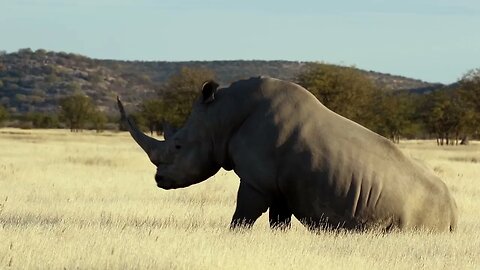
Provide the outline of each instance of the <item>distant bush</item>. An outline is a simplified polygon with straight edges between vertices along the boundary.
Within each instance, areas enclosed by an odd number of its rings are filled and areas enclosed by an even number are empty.
[[[92,111],[90,117],[90,121],[93,127],[97,132],[101,132],[105,129],[108,119],[105,113],[104,113],[96,109]]]
[[[0,126],[2,125],[4,121],[5,121],[9,118],[9,114],[7,110],[1,105],[0,106]]]
[[[25,118],[25,120],[32,123],[33,128],[56,128],[60,127],[60,123],[58,115],[53,113],[44,113],[35,112],[31,113],[28,113]]]

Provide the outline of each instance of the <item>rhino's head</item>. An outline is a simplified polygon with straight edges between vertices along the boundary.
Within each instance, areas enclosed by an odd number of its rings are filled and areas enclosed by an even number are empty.
[[[170,189],[186,187],[205,180],[214,174],[220,169],[219,165],[215,163],[213,156],[213,143],[211,131],[206,120],[207,107],[214,100],[215,94],[218,84],[212,81],[208,81],[202,85],[202,94],[194,104],[192,112],[184,126],[174,133],[166,131],[164,141],[157,140],[146,135],[139,130],[131,118],[127,116],[120,100],[118,98],[118,106],[121,114],[122,120],[126,125],[131,135],[134,139],[148,155],[150,160],[157,168],[155,179],[158,187],[165,189]]]

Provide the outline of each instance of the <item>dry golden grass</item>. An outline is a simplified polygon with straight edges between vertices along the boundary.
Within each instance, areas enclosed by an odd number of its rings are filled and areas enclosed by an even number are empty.
[[[127,134],[104,133],[99,135],[91,133],[73,134],[66,131],[26,131],[3,128],[0,132],[0,269],[73,269],[273,269],[474,269],[480,266],[480,144],[454,147],[436,147],[432,141],[402,142],[400,146],[407,154],[422,161],[444,179],[453,192],[459,206],[460,218],[457,233],[429,234],[418,232],[382,234],[366,233],[328,233],[312,234],[296,221],[289,232],[271,232],[264,214],[251,232],[235,233],[228,231],[228,225],[234,210],[238,179],[233,173],[221,172],[206,182],[182,190],[166,191],[156,188],[153,177],[154,169],[145,155]]]

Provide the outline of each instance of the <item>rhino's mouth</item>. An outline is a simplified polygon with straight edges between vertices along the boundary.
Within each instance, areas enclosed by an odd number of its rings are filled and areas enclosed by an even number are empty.
[[[155,179],[157,186],[158,187],[167,190],[175,188],[173,181],[170,181],[164,177],[158,174],[155,175]]]

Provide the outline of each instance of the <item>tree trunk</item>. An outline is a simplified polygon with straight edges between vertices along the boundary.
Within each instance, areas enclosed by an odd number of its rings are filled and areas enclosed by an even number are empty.
[[[469,144],[469,140],[468,136],[465,135],[461,140],[460,144],[463,145],[467,145]]]

